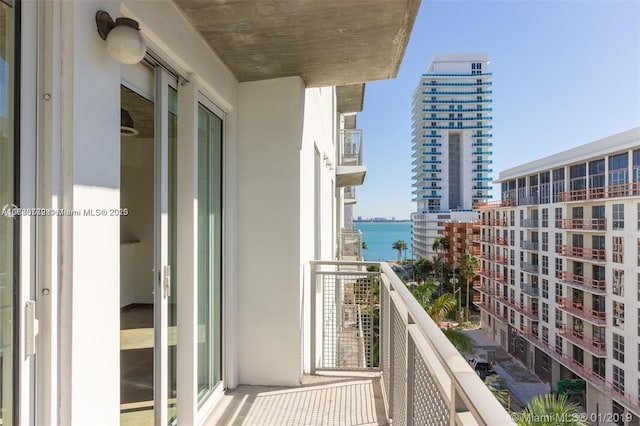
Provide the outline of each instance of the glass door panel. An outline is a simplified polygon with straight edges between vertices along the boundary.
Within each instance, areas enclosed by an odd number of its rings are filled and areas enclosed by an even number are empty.
[[[14,229],[16,219],[12,217],[11,209],[16,202],[14,189],[16,172],[14,158],[14,80],[14,35],[13,31],[14,17],[14,8],[0,1],[0,209],[2,209],[0,216],[0,424],[4,426],[16,424],[14,416],[16,382],[14,373],[16,347],[14,343],[15,309],[15,299],[16,292],[14,276]]]
[[[177,134],[177,93],[174,88],[168,87],[168,179],[169,201],[168,206],[169,218],[168,222],[169,228],[168,254],[169,262],[172,266],[170,274],[170,292],[168,298],[168,402],[167,408],[169,424],[176,424],[177,402],[177,290],[176,286],[177,266],[177,251],[176,247],[177,241],[177,179],[177,151],[178,147]]]
[[[200,104],[198,112],[198,276],[198,386],[197,390],[199,403],[204,401],[222,378],[222,346],[221,261],[222,223],[221,219],[222,171],[222,119]]]

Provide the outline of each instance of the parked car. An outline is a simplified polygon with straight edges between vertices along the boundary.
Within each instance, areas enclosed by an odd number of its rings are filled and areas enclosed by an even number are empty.
[[[493,364],[482,358],[478,357],[469,359],[469,362],[472,367],[483,380],[488,376],[496,374],[496,373],[492,368]]]

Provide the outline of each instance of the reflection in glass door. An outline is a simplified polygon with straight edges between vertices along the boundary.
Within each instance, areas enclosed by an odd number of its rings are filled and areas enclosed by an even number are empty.
[[[221,347],[222,343],[221,264],[222,223],[221,219],[222,171],[222,119],[200,104],[198,114],[198,287],[198,389],[198,402],[204,401],[221,381],[222,353]]]
[[[16,171],[15,167],[14,112],[14,9],[5,2],[0,2],[0,207],[2,211],[0,215],[0,424],[4,426],[16,424],[14,412],[17,383],[15,379],[16,350],[14,329],[16,325],[15,298],[16,292],[14,274],[14,242],[15,220],[12,216],[11,208],[16,201],[14,192]]]

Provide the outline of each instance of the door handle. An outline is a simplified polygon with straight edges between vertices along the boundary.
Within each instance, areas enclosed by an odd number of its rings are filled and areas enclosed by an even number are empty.
[[[169,298],[171,294],[171,269],[170,265],[164,265],[163,268],[163,282],[164,296],[165,298]]]

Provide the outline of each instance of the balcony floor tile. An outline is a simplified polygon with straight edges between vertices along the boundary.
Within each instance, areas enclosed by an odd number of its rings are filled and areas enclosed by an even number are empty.
[[[301,387],[278,387],[242,385],[224,395],[217,408],[205,424],[210,425],[263,426],[315,425],[348,426],[383,425],[387,424],[378,374],[364,373],[345,373],[335,372],[334,375],[323,374],[303,377]]]

